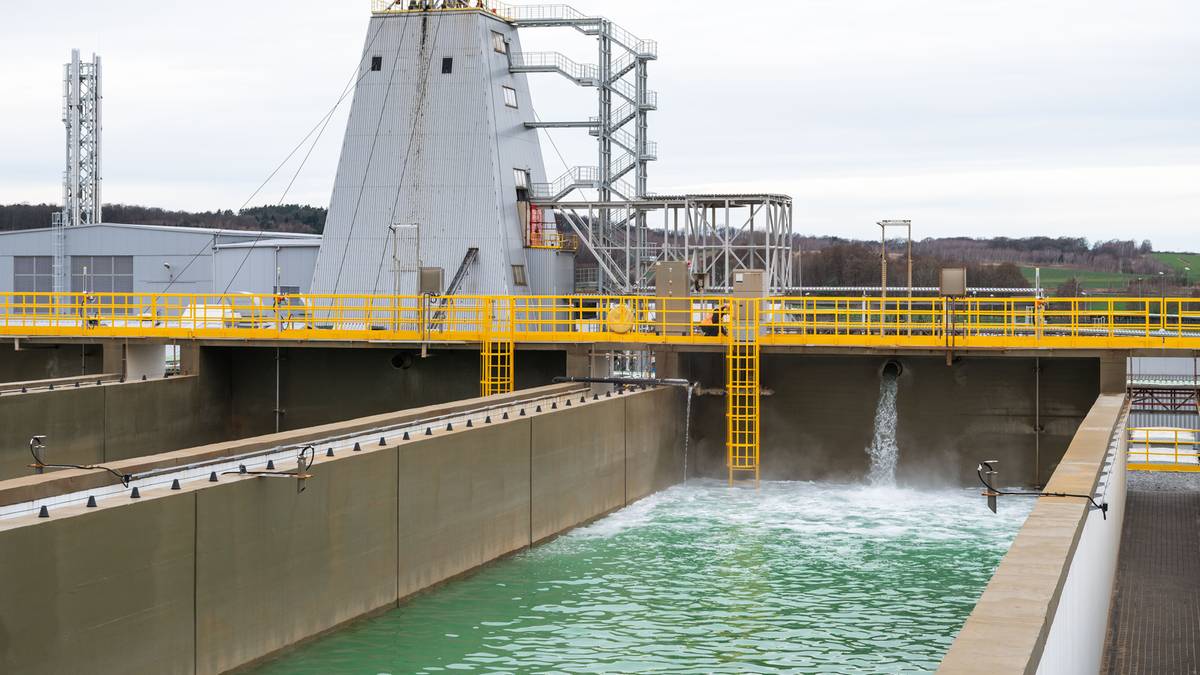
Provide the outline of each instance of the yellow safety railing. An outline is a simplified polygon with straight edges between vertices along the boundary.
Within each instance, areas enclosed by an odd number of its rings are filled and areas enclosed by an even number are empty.
[[[1128,466],[1129,470],[1184,472],[1200,472],[1200,431],[1176,428],[1129,428]]]
[[[579,248],[580,241],[577,236],[565,234],[552,230],[546,230],[530,234],[528,247],[533,249],[552,250],[568,252],[576,252]]]
[[[515,16],[510,5],[492,0],[372,0],[372,13],[377,14],[397,14],[431,12],[477,11],[484,11],[506,20],[512,20]]]
[[[641,296],[455,296],[212,294],[72,293],[0,293],[0,336],[265,340],[361,340],[415,342],[483,342],[489,304],[507,307],[511,341],[551,343],[724,344],[730,297],[661,298]],[[1164,348],[1194,349],[1200,346],[1200,299],[1120,298],[1091,299],[979,298],[956,299],[930,298],[772,297],[752,300],[758,314],[757,343],[762,346],[834,346],[944,348],[1034,348],[1077,349]]]

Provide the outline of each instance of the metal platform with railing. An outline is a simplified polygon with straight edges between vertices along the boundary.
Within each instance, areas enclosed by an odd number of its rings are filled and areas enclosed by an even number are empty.
[[[503,311],[516,343],[594,343],[712,345],[725,344],[726,327],[712,318],[727,315],[733,297],[701,296],[684,299],[691,311],[676,311],[680,298],[608,295],[516,296],[448,296],[267,294],[25,293],[0,293],[0,337],[150,338],[222,340],[361,341],[480,343],[485,339],[498,311]],[[757,298],[758,342],[765,346],[806,346],[963,349],[1200,349],[1200,298],[950,298],[782,297]]]
[[[1128,455],[1129,469],[1147,471],[1200,472],[1200,430],[1192,429],[1153,427],[1155,428],[1128,428],[1129,438]]]
[[[601,295],[539,296],[477,296],[9,293],[0,295],[0,337],[23,338],[181,340],[401,344],[479,346],[481,391],[486,395],[512,391],[514,359],[517,345],[590,344],[649,350],[661,345],[711,346],[726,352],[729,399],[727,445],[730,475],[748,473],[757,479],[759,463],[759,355],[761,348],[800,347],[941,350],[948,354],[964,350],[1200,350],[1200,298],[969,298],[761,297],[702,296],[693,298]],[[1146,433],[1144,444],[1145,466],[1170,464],[1187,471],[1197,467],[1195,437],[1177,433],[1169,440]]]

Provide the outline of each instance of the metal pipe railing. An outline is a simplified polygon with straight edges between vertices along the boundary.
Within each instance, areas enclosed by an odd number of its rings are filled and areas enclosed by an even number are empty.
[[[359,340],[413,342],[481,342],[488,330],[488,303],[511,307],[511,332],[515,342],[565,342],[720,343],[729,296],[678,298],[601,295],[527,296],[415,296],[328,294],[287,295],[261,294],[40,293],[0,293],[0,336],[295,340]],[[807,345],[921,347],[1200,348],[1200,298],[995,298],[782,296],[758,299],[760,342],[765,345]]]

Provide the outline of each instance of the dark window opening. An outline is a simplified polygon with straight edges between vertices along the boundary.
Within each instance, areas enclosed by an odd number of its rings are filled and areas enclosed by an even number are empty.
[[[453,65],[453,58],[449,57],[442,58],[442,74],[448,74],[452,73]]]
[[[382,56],[373,56],[371,60],[371,71],[381,71],[382,67]]]

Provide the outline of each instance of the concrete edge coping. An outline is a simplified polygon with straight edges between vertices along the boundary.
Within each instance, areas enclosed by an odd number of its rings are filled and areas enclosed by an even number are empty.
[[[23,388],[43,390],[52,385],[56,387],[61,386],[72,386],[77,383],[83,385],[94,384],[97,380],[106,384],[116,382],[122,377],[115,373],[105,373],[99,374],[35,380],[5,382],[0,384],[0,394],[19,392]]]
[[[1040,497],[1030,513],[967,620],[941,662],[938,673],[1036,673],[1074,555],[1091,507],[1087,501],[1079,498]],[[1126,394],[1101,394],[1078,429],[1061,461],[1044,489],[1048,492],[1094,494],[1099,482],[1114,432],[1122,417]]]
[[[565,383],[551,385],[483,398],[479,397],[397,411],[272,434],[229,441],[112,462],[102,465],[121,473],[134,474],[166,467],[187,465],[191,463],[307,441],[313,438],[358,432],[477,408],[481,403],[500,404],[519,399],[580,389],[580,384]],[[108,471],[67,469],[41,475],[34,475],[0,481],[0,507],[116,484],[120,481]]]
[[[34,511],[0,520],[0,534],[29,527],[55,523],[116,508],[138,507],[175,496],[195,494],[206,490],[225,487],[257,476],[238,476],[227,468],[222,474],[229,477],[214,483],[194,478],[183,481],[178,491],[166,488],[166,481],[151,486],[141,485],[141,498],[112,501],[113,495],[98,495],[102,509],[93,510],[84,506],[82,500],[66,505],[49,505],[55,516],[48,520],[40,519]],[[589,414],[588,407],[597,403],[590,399],[576,407],[560,406],[556,409],[544,407],[521,416],[514,414],[508,419],[495,419],[494,424],[470,426],[458,425],[452,430],[435,430],[434,436],[415,435],[409,440],[390,442],[385,447],[373,443],[363,445],[361,452],[340,452],[335,458],[327,458],[321,450],[315,454],[312,474],[318,474],[327,464],[369,457],[385,452],[421,452],[427,450],[427,443],[440,441],[448,437],[517,425],[526,425],[529,434],[539,418],[553,415],[581,413]],[[530,389],[492,397],[470,399],[394,413],[400,421],[398,427],[412,422],[420,426],[434,415],[416,415],[414,419],[410,414],[434,409],[441,415],[477,410],[481,402],[491,405],[510,406],[510,410],[528,398],[572,398],[586,391],[586,385],[566,383]],[[623,410],[629,398],[670,389],[661,387],[651,387],[643,390],[633,389],[610,397],[599,397],[599,404],[620,403]],[[342,423],[310,427],[309,432],[392,415],[386,414]],[[529,544],[536,545],[553,539],[563,532],[555,532]],[[589,518],[589,522],[621,508],[616,507]],[[345,450],[351,447],[347,442],[335,447]],[[350,429],[348,435],[364,430]],[[108,483],[115,486],[119,483],[114,479]],[[163,452],[163,456],[179,454]]]

